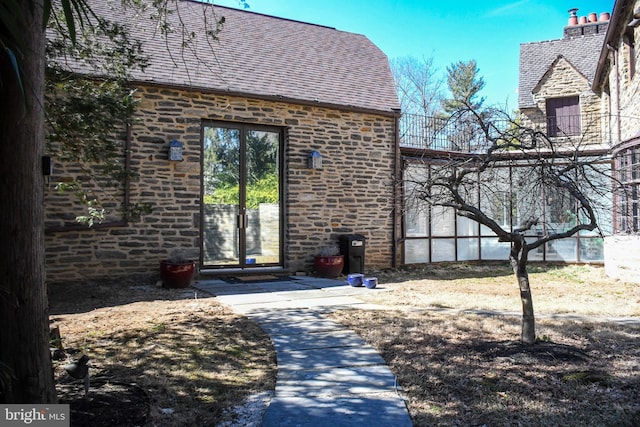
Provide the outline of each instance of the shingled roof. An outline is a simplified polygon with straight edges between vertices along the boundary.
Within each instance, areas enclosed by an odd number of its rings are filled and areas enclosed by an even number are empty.
[[[573,65],[577,71],[583,75],[591,85],[595,76],[599,56],[605,37],[604,33],[546,41],[520,44],[518,108],[531,108],[536,106],[532,94],[533,90],[560,55]]]
[[[146,17],[132,15],[133,11],[114,11],[108,8],[104,0],[91,3],[99,15],[118,21],[134,23],[133,36],[143,42],[144,52],[150,56],[150,65],[143,71],[134,71],[134,81],[179,87],[187,87],[204,91],[332,106],[389,113],[400,107],[386,55],[365,36],[327,27],[193,1],[178,1],[178,12],[169,16],[176,31],[167,38],[156,29],[155,22]],[[217,41],[211,41],[205,34],[205,18],[211,26],[213,12],[217,18],[224,17],[225,21]],[[188,33],[193,32],[194,38],[186,49],[182,47],[183,34],[181,22]]]

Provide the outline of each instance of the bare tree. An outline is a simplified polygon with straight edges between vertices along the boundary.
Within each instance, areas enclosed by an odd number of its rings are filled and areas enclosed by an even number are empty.
[[[410,57],[393,58],[390,63],[401,108],[403,114],[400,123],[400,136],[406,145],[423,146],[432,146],[437,145],[437,134],[442,128],[445,121],[440,115],[443,98],[444,80],[439,71],[433,64],[433,57],[423,57],[422,58]]]
[[[426,116],[435,116],[439,110],[443,95],[442,93],[444,82],[433,62],[433,57],[423,57],[421,58],[411,57],[396,58],[391,60],[391,67],[402,111],[408,114],[420,114]]]
[[[485,143],[466,152],[443,151],[442,155],[416,159],[405,169],[404,184],[406,202],[414,211],[418,207],[445,214],[450,214],[479,223],[484,230],[493,232],[498,241],[510,244],[509,259],[519,287],[523,311],[521,340],[532,345],[536,340],[534,311],[531,288],[527,269],[531,252],[553,247],[556,241],[581,233],[599,231],[599,222],[611,212],[611,191],[610,162],[604,150],[591,150],[584,139],[563,137],[551,138],[542,130],[523,125],[518,118],[498,109],[482,109],[467,99],[457,99],[457,108],[451,119],[464,118],[466,124],[473,123],[477,133],[482,135]]]

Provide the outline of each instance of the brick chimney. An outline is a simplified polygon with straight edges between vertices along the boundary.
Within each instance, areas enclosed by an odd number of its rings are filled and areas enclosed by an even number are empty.
[[[591,12],[588,16],[578,17],[577,13],[578,9],[576,7],[568,10],[569,16],[568,25],[564,29],[564,39],[601,33],[605,33],[608,27],[610,14],[606,12],[601,13],[599,16],[595,13]]]

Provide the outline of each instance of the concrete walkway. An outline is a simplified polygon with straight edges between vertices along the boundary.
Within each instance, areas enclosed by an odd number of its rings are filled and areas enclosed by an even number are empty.
[[[353,332],[324,316],[327,312],[344,307],[377,308],[354,297],[362,292],[377,292],[363,287],[354,288],[341,281],[302,276],[276,281],[230,283],[223,280],[200,280],[193,285],[197,289],[215,295],[219,301],[232,307],[235,311],[246,315],[256,321],[270,336],[277,353],[277,376],[275,394],[262,420],[262,427],[361,426],[377,426],[410,427],[412,423],[395,377],[388,368],[380,355]]]

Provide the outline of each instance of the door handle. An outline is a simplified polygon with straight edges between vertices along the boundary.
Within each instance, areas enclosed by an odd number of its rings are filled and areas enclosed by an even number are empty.
[[[246,222],[247,222],[246,219],[247,218],[246,214],[239,214],[238,213],[237,218],[238,229],[245,229],[247,225]]]

